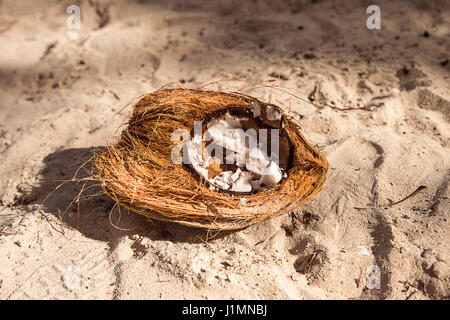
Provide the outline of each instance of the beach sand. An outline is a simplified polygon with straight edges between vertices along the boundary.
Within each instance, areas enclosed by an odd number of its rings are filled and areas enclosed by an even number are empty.
[[[449,250],[450,110],[450,7],[446,1],[376,1],[381,9],[381,30],[369,30],[366,26],[368,1],[200,1],[13,1],[1,0],[0,5],[0,210],[0,299],[448,299],[450,294]],[[150,222],[140,215],[117,208],[94,182],[68,182],[55,190],[60,183],[71,179],[83,162],[91,158],[93,151],[117,139],[136,99],[173,81],[177,87],[196,88],[214,81],[229,79],[206,88],[231,91],[260,87],[243,92],[279,106],[294,117],[305,137],[325,155],[330,163],[326,185],[319,195],[295,211],[239,231],[214,234],[170,223]],[[81,30],[68,30],[66,7],[77,3],[81,9]],[[405,201],[395,204],[422,186],[426,186]],[[78,175],[87,176],[83,167]]]

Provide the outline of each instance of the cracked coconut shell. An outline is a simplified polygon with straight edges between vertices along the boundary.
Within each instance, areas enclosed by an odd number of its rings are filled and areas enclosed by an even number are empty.
[[[133,108],[132,115],[118,142],[107,147],[97,155],[95,176],[101,183],[103,190],[117,203],[135,212],[152,219],[175,222],[185,225],[215,230],[228,230],[239,229],[294,210],[317,194],[323,187],[329,165],[325,157],[303,138],[297,125],[276,106],[262,102],[255,98],[237,93],[183,89],[162,89],[142,97]],[[173,148],[180,144],[172,139],[172,134],[177,129],[185,129],[191,133],[196,120],[208,121],[214,115],[228,110],[254,118],[263,117],[269,108],[281,113],[281,120],[266,120],[265,126],[280,128],[280,132],[289,140],[290,154],[286,170],[287,176],[274,186],[251,193],[234,193],[215,190],[188,165],[181,163],[174,163],[172,156]]]

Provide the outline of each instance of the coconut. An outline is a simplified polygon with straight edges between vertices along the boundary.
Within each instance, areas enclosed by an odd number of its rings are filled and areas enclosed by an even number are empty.
[[[293,210],[310,199],[322,189],[329,165],[324,156],[306,141],[301,134],[298,126],[276,106],[242,94],[213,91],[178,89],[162,89],[142,97],[133,108],[132,115],[118,142],[109,146],[97,155],[95,176],[101,183],[103,190],[117,203],[151,219],[171,221],[190,226],[218,230],[239,229]]]

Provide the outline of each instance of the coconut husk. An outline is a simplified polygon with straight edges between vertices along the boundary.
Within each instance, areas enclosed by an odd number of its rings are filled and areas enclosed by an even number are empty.
[[[322,189],[329,164],[323,155],[306,141],[296,124],[283,114],[281,126],[289,140],[292,153],[286,178],[272,188],[249,194],[233,194],[211,190],[207,183],[192,172],[189,167],[183,164],[177,164],[172,161],[172,148],[178,143],[172,140],[172,133],[177,129],[185,129],[191,131],[196,120],[207,120],[212,114],[228,108],[238,109],[245,113],[249,112],[251,106],[257,105],[264,108],[269,105],[254,98],[236,93],[228,93],[213,91],[178,89],[163,89],[142,97],[133,108],[131,117],[118,142],[108,147],[97,156],[95,177],[100,181],[105,192],[117,203],[133,211],[152,219],[175,222],[190,226],[218,230],[226,230],[239,229],[293,210],[313,197]]]

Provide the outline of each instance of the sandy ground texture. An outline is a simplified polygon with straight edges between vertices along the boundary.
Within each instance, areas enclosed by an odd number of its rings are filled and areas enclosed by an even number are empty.
[[[366,7],[376,1],[227,1],[175,0],[135,1],[1,1],[0,6],[0,283],[0,299],[187,299],[447,299],[450,292],[449,266],[450,94],[450,8],[447,1],[377,1],[381,8],[382,30],[366,29]],[[278,105],[295,117],[307,139],[325,154],[331,166],[325,188],[315,199],[293,212],[237,232],[220,233],[206,242],[206,232],[168,223],[149,222],[143,217],[122,209],[121,215],[97,185],[68,182],[45,199],[62,181],[70,180],[81,164],[92,156],[92,150],[115,140],[128,116],[133,99],[175,80],[187,88],[195,88],[212,81],[233,78],[242,80],[213,84],[210,89],[237,90],[271,79],[294,95],[313,102],[307,103],[279,90],[265,87],[244,92]],[[81,7],[81,30],[68,30],[66,8],[73,3]],[[426,186],[404,201],[396,204],[422,186]],[[83,190],[80,201],[72,203]]]

